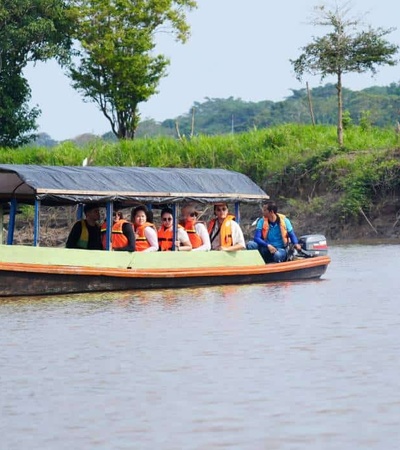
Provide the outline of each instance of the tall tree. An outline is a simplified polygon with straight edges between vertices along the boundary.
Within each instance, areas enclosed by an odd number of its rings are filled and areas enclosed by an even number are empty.
[[[37,108],[30,109],[28,103],[31,96],[31,91],[28,83],[23,74],[23,70],[30,61],[43,61],[56,56],[60,62],[67,60],[71,41],[69,33],[71,23],[66,4],[61,0],[0,0],[0,146],[11,147],[16,147],[30,141],[35,136],[33,132],[37,129],[36,120],[41,111]]]
[[[189,35],[189,29],[185,13],[198,6],[194,0],[111,0],[73,0],[78,19],[75,38],[79,41],[81,47],[78,62],[70,66],[70,76],[76,89],[82,93],[85,99],[96,103],[109,122],[113,133],[120,139],[134,139],[139,120],[138,107],[139,103],[147,101],[156,92],[160,79],[165,75],[169,60],[164,56],[155,54],[155,40],[157,32],[168,32],[174,35],[177,41],[185,42]]]
[[[399,49],[398,45],[391,44],[384,38],[394,30],[393,28],[387,29],[380,28],[374,29],[369,26],[363,30],[361,20],[348,18],[350,1],[330,9],[324,6],[315,6],[316,18],[311,23],[316,26],[330,26],[334,30],[322,37],[314,37],[313,42],[300,49],[304,52],[295,60],[290,60],[294,68],[297,77],[300,81],[306,73],[321,76],[321,80],[330,75],[336,76],[337,102],[338,109],[337,124],[337,136],[339,146],[343,146],[343,110],[342,87],[342,76],[347,73],[363,73],[369,71],[375,75],[377,66],[387,65],[394,66],[398,61],[394,58]]]

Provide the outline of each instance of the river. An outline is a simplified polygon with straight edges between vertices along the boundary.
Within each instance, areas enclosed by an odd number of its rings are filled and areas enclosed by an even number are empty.
[[[323,278],[317,281],[211,288],[82,295],[0,301],[0,368],[1,384],[0,450],[63,450],[80,449],[199,450],[226,449],[249,450],[336,449],[397,450],[400,442],[400,316],[399,293],[400,262],[397,245],[351,245],[330,247],[332,262]]]

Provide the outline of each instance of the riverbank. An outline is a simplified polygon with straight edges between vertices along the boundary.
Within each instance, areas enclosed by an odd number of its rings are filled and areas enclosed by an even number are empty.
[[[324,206],[313,208],[301,199],[287,199],[287,202],[283,201],[281,210],[290,217],[295,227],[298,234],[313,233],[323,233],[330,241],[339,242],[378,242],[381,240],[400,242],[400,199],[397,197],[392,197],[381,200],[377,199],[366,212],[361,208],[353,215],[346,217],[340,217],[336,212],[329,202],[329,195],[320,197],[320,201]],[[292,205],[294,200],[295,206]]]
[[[313,126],[289,124],[287,125],[232,135],[214,136],[196,136],[190,139],[157,138],[109,143],[98,140],[79,148],[69,141],[52,149],[40,148],[0,149],[0,163],[78,166],[86,159],[90,165],[111,166],[224,168],[246,174],[266,191],[277,203],[282,213],[289,215],[298,235],[312,233],[324,234],[329,240],[336,241],[359,239],[400,239],[400,158],[399,135],[391,129],[349,127],[345,132],[345,146],[338,149],[336,141],[336,126]],[[250,225],[259,214],[258,208],[248,210],[245,206],[242,210],[242,225],[247,236],[252,236],[252,229]],[[48,227],[50,231],[64,228],[56,222]]]
[[[329,209],[310,211],[305,207],[301,207],[300,199],[296,201],[296,207],[293,206],[293,198],[286,202],[282,198],[279,204],[281,212],[289,217],[298,236],[309,234],[323,234],[331,244],[379,244],[383,243],[392,244],[400,243],[400,220],[396,219],[394,211],[374,217],[361,216],[356,224],[351,222],[345,224],[335,221],[329,213]],[[41,207],[41,226],[40,233],[42,246],[64,246],[69,232],[76,219],[76,207],[64,207],[52,208]],[[18,214],[16,220],[15,243],[28,245],[32,244],[33,231],[32,216],[25,207],[22,214]],[[241,226],[247,241],[252,239],[255,228],[253,224],[262,211],[256,206],[241,205]],[[200,220],[207,222],[212,216],[211,206],[204,208],[204,213]],[[159,218],[155,212],[155,220],[156,226],[160,224]],[[128,208],[125,212],[126,218],[131,214]],[[7,228],[7,216],[5,216],[5,224]]]

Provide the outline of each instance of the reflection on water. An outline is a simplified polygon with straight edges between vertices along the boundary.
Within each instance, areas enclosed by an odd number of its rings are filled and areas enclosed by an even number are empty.
[[[1,449],[182,449],[397,449],[399,440],[398,413],[400,405],[399,359],[400,341],[399,334],[400,316],[396,290],[399,267],[397,246],[350,246],[331,248],[332,263],[321,280],[314,281],[243,286],[97,294],[0,301],[1,414],[0,419]]]

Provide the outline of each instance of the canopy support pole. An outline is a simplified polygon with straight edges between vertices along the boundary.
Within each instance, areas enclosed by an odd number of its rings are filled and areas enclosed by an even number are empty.
[[[107,224],[106,231],[106,249],[107,251],[112,250],[111,241],[112,234],[113,220],[113,210],[114,210],[112,202],[107,202],[106,209],[106,226]]]
[[[177,231],[178,227],[177,222],[177,210],[175,202],[172,206],[173,214],[173,236],[172,251],[176,251],[176,247],[175,243],[177,239],[178,241]]]
[[[240,213],[239,202],[235,202],[235,220],[239,225],[240,221]]]
[[[34,233],[33,246],[39,246],[40,240],[40,204],[41,204],[40,200],[35,199],[34,218]]]
[[[79,204],[77,210],[77,220],[81,220],[83,217],[83,204]]]
[[[17,199],[13,198],[10,203],[9,224],[7,239],[7,245],[12,245],[13,243],[14,236],[15,222],[17,207]]]
[[[0,205],[0,245],[3,245],[4,233],[3,234],[4,226],[4,214],[3,205]]]
[[[3,243],[3,241],[4,235],[3,237],[4,222],[4,218],[3,205],[0,204],[0,245],[4,244]]]

